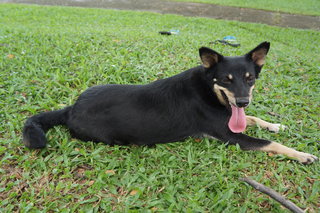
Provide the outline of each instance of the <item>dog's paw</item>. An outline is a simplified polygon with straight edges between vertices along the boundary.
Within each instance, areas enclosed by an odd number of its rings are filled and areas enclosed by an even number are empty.
[[[269,131],[277,133],[281,130],[283,130],[287,128],[285,125],[279,124],[270,124],[267,128]]]
[[[318,160],[318,157],[315,156],[311,154],[302,152],[298,152],[295,157],[296,157],[299,162],[303,164],[309,164],[313,163],[313,162]]]

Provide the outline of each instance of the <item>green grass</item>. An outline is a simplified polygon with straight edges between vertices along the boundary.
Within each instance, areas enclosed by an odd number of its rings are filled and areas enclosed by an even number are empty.
[[[222,0],[224,1],[218,0],[172,0],[174,1],[189,2],[193,2],[213,4],[232,6],[247,8],[252,8],[265,10],[270,11],[284,12],[288,13],[299,14],[319,16],[320,14],[320,0],[268,0],[270,1],[262,0]]]
[[[245,152],[234,146],[227,147],[215,140],[204,139],[199,141],[192,139],[182,142],[159,145],[154,148],[109,146],[72,139],[64,127],[56,127],[48,132],[49,146],[41,151],[28,150],[21,144],[21,130],[26,119],[38,112],[58,109],[74,103],[79,94],[90,86],[107,83],[125,83],[140,84],[171,76],[199,64],[198,47],[209,46],[226,55],[237,55],[245,53],[262,41],[269,40],[272,46],[254,94],[256,100],[247,110],[247,114],[255,115],[272,122],[280,122],[289,127],[287,131],[275,134],[253,127],[247,130],[248,135],[277,141],[301,151],[308,152],[319,156],[319,107],[320,79],[319,50],[320,33],[316,31],[278,28],[264,25],[148,13],[91,9],[0,4],[0,115],[1,119],[0,134],[0,212],[39,212],[96,212],[100,211],[115,212],[288,212],[276,202],[239,181],[240,177],[249,176],[283,194],[289,199],[310,212],[315,212],[319,209],[320,163],[307,166],[281,156],[270,156],[261,152]],[[236,34],[241,42],[240,48],[219,45],[213,46],[208,43],[230,34]],[[181,34],[173,36],[160,36],[158,30],[180,29]],[[269,112],[274,112],[279,116],[271,116]]]

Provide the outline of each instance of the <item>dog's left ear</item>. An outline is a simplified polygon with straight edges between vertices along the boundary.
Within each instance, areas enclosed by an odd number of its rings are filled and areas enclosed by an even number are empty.
[[[246,57],[250,60],[251,60],[257,65],[260,67],[262,67],[263,66],[265,62],[265,58],[268,52],[270,47],[270,43],[266,41],[260,44],[255,48],[248,53],[247,52]]]
[[[212,67],[219,62],[223,60],[223,56],[218,53],[215,51],[209,48],[205,47],[201,47],[199,50],[200,57],[202,61],[204,67],[206,68],[210,68]]]

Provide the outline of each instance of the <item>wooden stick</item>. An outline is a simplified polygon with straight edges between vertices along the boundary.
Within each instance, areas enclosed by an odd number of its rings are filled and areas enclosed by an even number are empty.
[[[300,208],[290,201],[285,199],[285,198],[275,191],[247,177],[243,178],[240,178],[240,180],[246,182],[257,190],[268,195],[272,198],[277,201],[282,205],[290,210],[295,213],[304,213],[304,211]]]

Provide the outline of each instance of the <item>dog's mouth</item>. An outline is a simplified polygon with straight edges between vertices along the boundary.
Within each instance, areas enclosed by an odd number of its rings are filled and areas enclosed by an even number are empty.
[[[225,100],[226,103],[229,103],[229,107],[231,108],[231,116],[229,120],[228,125],[229,129],[234,133],[240,133],[245,131],[246,127],[246,117],[244,109],[246,107],[238,107],[228,99],[227,95],[221,90],[222,95]]]

